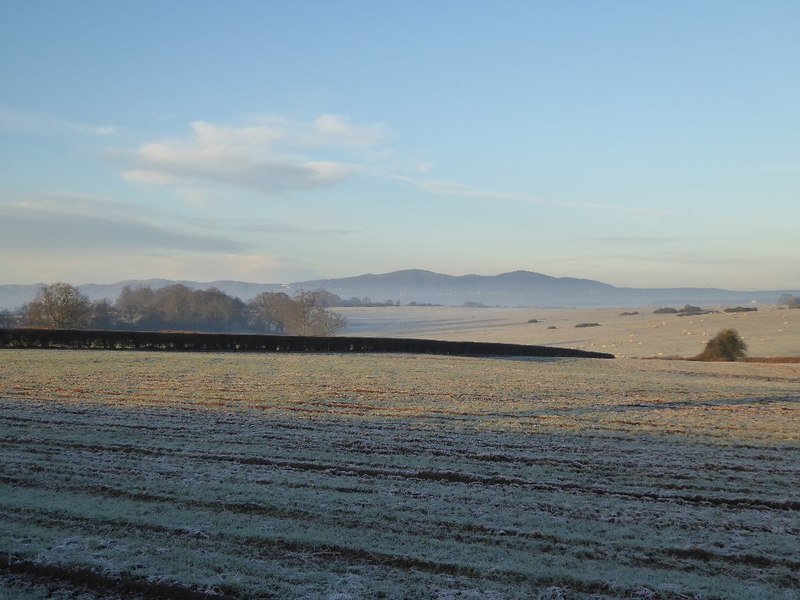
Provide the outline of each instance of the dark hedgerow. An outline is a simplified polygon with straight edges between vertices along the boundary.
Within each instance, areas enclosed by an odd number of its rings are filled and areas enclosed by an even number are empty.
[[[211,352],[316,352],[399,353],[477,356],[577,357],[598,358],[615,358],[612,354],[557,347],[501,343],[449,341],[401,338],[372,338],[325,336],[294,336],[259,334],[234,334],[179,332],[111,331],[36,329],[0,329],[0,348],[17,348],[86,349]]]

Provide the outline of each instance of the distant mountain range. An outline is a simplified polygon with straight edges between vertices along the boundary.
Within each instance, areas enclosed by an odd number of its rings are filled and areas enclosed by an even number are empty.
[[[208,282],[180,281],[157,279],[122,281],[108,285],[86,284],[78,288],[92,300],[105,298],[114,301],[125,286],[146,286],[155,289],[178,283],[194,289],[216,288],[247,301],[262,292],[282,291],[291,295],[300,290],[325,289],[345,299],[370,297],[373,301],[395,300],[407,305],[412,302],[459,306],[469,302],[488,306],[563,307],[627,307],[670,306],[687,304],[714,305],[756,303],[775,304],[783,293],[800,296],[799,290],[734,291],[713,288],[621,288],[594,280],[564,277],[558,278],[530,271],[515,271],[492,276],[474,275],[454,276],[423,270],[403,270],[384,274],[366,274],[353,277],[307,281],[285,284],[265,284],[223,280]],[[28,285],[0,285],[0,309],[15,309],[32,300],[42,284]]]

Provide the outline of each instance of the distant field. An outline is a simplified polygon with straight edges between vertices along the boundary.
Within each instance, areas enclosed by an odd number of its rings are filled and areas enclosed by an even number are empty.
[[[706,342],[721,329],[733,328],[739,331],[754,356],[800,356],[800,310],[777,307],[761,307],[756,312],[706,314],[694,316],[677,316],[673,314],[653,314],[653,308],[619,309],[455,308],[451,307],[385,307],[381,308],[336,308],[348,318],[348,326],[343,335],[414,337],[447,340],[498,342],[556,346],[611,353],[623,357],[668,356],[672,355],[693,356],[702,350]],[[579,323],[599,323],[598,327],[575,328]],[[639,312],[635,315],[623,315],[624,312]]]
[[[360,598],[734,598],[800,599],[800,493],[800,365],[687,363],[667,361],[485,359],[397,355],[248,355],[2,350],[0,358],[0,597],[6,598]]]

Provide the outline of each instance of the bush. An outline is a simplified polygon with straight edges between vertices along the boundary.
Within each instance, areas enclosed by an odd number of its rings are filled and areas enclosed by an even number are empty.
[[[600,326],[600,324],[595,322],[587,322],[583,323],[579,323],[574,326],[577,328],[596,327]]]
[[[694,358],[694,360],[709,361],[735,361],[746,356],[747,345],[742,339],[737,331],[733,329],[727,329],[721,331],[713,338],[708,342],[704,350]]]
[[[735,313],[750,312],[754,312],[758,310],[756,307],[744,307],[739,306],[735,307],[726,308],[722,311],[725,313]]]
[[[681,308],[678,312],[686,315],[700,314],[704,312],[700,307],[687,304]]]
[[[664,308],[659,308],[653,311],[655,315],[656,314],[675,314],[679,311],[677,309],[669,307],[662,307]]]

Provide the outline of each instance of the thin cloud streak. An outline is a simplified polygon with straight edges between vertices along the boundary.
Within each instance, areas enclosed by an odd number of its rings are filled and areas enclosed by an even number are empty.
[[[626,237],[604,237],[594,238],[595,241],[608,244],[618,245],[665,244],[682,243],[686,241],[678,238],[673,238],[653,236],[628,236]]]
[[[217,230],[223,229],[236,232],[265,233],[283,235],[322,236],[337,235],[350,235],[359,233],[359,230],[342,228],[319,228],[294,225],[276,221],[260,219],[215,219],[193,218],[188,220],[188,222],[201,227]]]
[[[662,217],[674,217],[679,215],[676,212],[663,209],[657,209],[597,203],[580,203],[567,202],[563,203],[558,203],[562,206],[584,209],[612,212],[634,213],[642,215]]]
[[[356,126],[351,124],[348,118],[336,115],[324,114],[314,119],[311,137],[318,136],[317,145],[340,145],[359,148],[367,148],[380,145],[385,141],[386,135],[385,128],[381,123],[367,126]]]
[[[793,223],[773,223],[754,221],[741,221],[733,219],[720,219],[715,221],[715,224],[725,226],[741,228],[754,228],[769,231],[792,232],[796,232],[800,230],[800,225]]]
[[[393,175],[392,178],[413,185],[422,191],[434,194],[499,201],[507,201],[567,208],[573,208],[615,212],[626,212],[652,216],[678,216],[675,212],[666,210],[597,203],[581,203],[543,199],[531,195],[478,189],[461,183],[432,180],[421,180],[401,175]]]
[[[496,201],[505,201],[528,202],[532,199],[519,194],[482,190],[462,183],[428,179],[424,180],[417,179],[403,175],[394,174],[389,177],[394,180],[410,184],[422,191],[437,195],[455,196],[465,198],[475,198]]]
[[[10,107],[0,105],[0,132],[38,136],[59,136],[68,135],[91,136],[107,136],[117,133],[117,128],[106,125],[94,125],[64,118],[53,114]]]
[[[32,201],[9,205],[0,205],[0,248],[10,251],[31,250],[49,250],[63,252],[92,250],[108,256],[120,250],[150,250],[154,249],[183,250],[202,252],[240,252],[250,246],[235,240],[184,232],[153,224],[131,216],[87,214],[81,210],[71,212],[66,208],[56,208],[46,203],[37,206]]]

